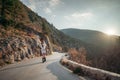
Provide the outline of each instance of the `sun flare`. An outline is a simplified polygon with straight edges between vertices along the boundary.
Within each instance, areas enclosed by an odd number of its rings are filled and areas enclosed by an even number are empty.
[[[108,31],[107,29],[105,33],[109,35],[114,35],[115,34],[115,30],[111,29],[108,29]]]

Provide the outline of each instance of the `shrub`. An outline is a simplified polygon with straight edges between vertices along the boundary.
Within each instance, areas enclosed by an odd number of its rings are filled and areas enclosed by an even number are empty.
[[[83,70],[79,67],[76,67],[73,71],[73,73],[81,75],[85,75],[84,74]]]

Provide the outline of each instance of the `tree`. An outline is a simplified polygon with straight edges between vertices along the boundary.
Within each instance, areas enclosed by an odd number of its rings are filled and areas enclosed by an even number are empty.
[[[92,65],[98,65],[94,67],[96,67],[104,69],[110,71],[118,73],[120,73],[120,38],[119,36],[116,40],[116,42],[114,46],[110,46],[112,47],[107,51],[109,52],[105,52],[107,53],[102,56],[101,57],[99,60],[96,61],[98,62]]]
[[[87,61],[86,56],[86,51],[84,47],[82,47],[78,49],[73,48],[69,49],[70,59],[79,63],[87,65],[91,62]]]

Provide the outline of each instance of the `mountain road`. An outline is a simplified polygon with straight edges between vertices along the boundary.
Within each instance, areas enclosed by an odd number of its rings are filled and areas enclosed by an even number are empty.
[[[47,61],[44,63],[42,63],[41,57],[37,57],[32,59],[24,60],[20,62],[16,62],[16,63],[5,66],[1,68],[0,69],[0,80],[92,80],[86,77],[83,77],[73,74],[72,71],[69,70],[61,65],[59,62],[61,58],[61,57],[65,54],[61,53],[54,52],[53,55],[47,56]]]

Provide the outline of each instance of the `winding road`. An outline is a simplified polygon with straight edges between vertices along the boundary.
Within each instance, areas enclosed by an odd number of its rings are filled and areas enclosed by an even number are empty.
[[[53,55],[47,56],[47,62],[43,63],[42,62],[40,57],[35,58],[27,60],[21,61],[22,62],[17,62],[13,64],[8,65],[2,68],[0,68],[0,80],[92,80],[86,77],[84,77],[78,76],[74,74],[70,71],[64,67],[59,63],[59,61],[63,54],[61,53],[54,52]]]

